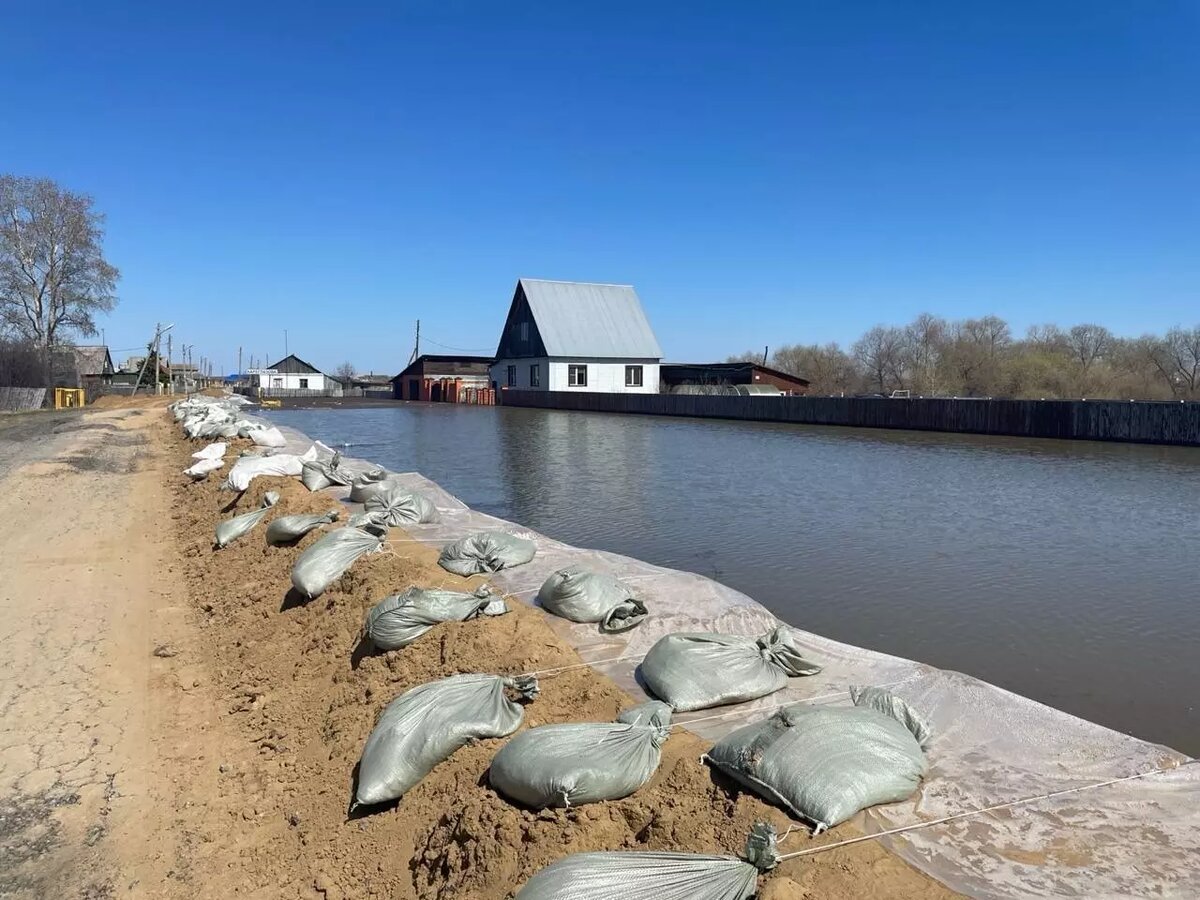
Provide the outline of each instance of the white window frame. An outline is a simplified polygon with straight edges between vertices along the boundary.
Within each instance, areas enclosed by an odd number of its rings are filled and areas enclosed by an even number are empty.
[[[568,364],[568,385],[572,387],[588,387],[588,368],[587,364]]]
[[[529,379],[531,387],[541,387],[540,370],[540,364],[530,364],[529,369]]]
[[[516,387],[516,375],[517,367],[514,363],[507,366],[507,387]]]
[[[644,386],[644,367],[641,365],[625,365],[625,387],[640,387]]]
[[[308,389],[309,385],[309,378],[299,378],[299,389]]]

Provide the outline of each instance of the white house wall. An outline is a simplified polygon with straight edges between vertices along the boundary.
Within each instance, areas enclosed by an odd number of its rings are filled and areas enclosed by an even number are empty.
[[[573,391],[608,393],[658,393],[660,375],[658,362],[634,359],[624,360],[611,360],[543,358],[527,359],[499,360],[491,369],[492,379],[500,390],[508,386],[507,371],[509,365],[516,365],[516,383],[514,389],[530,390]],[[569,381],[569,365],[586,364],[588,384],[584,387],[570,386]],[[625,383],[625,369],[626,365],[641,365],[643,370],[643,384],[639,387],[627,387]],[[535,388],[530,385],[530,364],[540,365],[541,385]]]
[[[303,374],[297,373],[282,373],[274,375],[264,375],[259,377],[264,389],[275,389],[298,390],[302,389],[313,390],[324,390],[326,386],[326,376],[320,373]],[[305,379],[307,383],[305,388],[301,388],[300,379]]]

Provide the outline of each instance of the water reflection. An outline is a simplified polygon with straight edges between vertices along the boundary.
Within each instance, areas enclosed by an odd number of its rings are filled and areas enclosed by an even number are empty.
[[[1200,544],[1195,512],[1200,492],[1200,450],[1172,448],[486,408],[413,405],[349,411],[284,411],[272,416],[321,439],[363,444],[352,451],[399,470],[420,470],[478,509],[523,523],[574,544],[611,550],[718,578],[763,602],[787,621],[834,638],[963,671],[1123,730],[1200,754],[1200,717],[1192,702],[1199,673],[1200,607],[1193,601]]]

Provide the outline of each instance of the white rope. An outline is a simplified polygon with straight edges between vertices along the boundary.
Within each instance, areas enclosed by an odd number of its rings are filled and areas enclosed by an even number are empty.
[[[597,660],[564,666],[543,670],[523,673],[524,675],[535,676],[540,676],[550,674],[554,674],[565,671],[596,665],[600,665],[640,657],[635,654],[631,655],[620,656],[602,660]]]
[[[778,856],[779,861],[816,854],[841,847],[889,836],[918,830],[1039,801],[1100,788],[1174,771],[1199,761],[1192,759],[1172,768],[1160,768],[1125,776],[1056,791],[961,812],[937,819],[894,828],[868,835],[864,835]]]

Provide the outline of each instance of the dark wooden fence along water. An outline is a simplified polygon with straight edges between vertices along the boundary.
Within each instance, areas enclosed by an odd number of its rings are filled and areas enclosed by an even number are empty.
[[[922,399],[636,394],[507,390],[502,391],[501,405],[579,411],[729,419],[823,425],[968,433],[1044,438],[1200,446],[1200,403],[1097,400]]]

